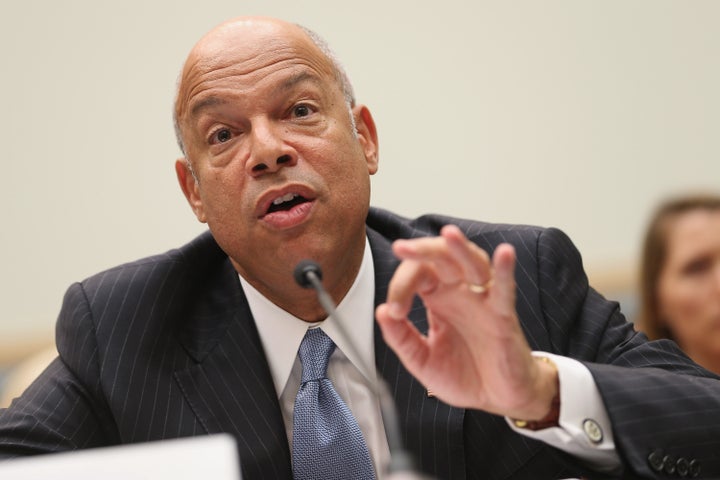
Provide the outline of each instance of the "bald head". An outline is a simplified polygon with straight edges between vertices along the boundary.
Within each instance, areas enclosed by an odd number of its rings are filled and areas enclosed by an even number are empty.
[[[213,29],[191,50],[182,72],[174,111],[184,155],[175,162],[177,180],[197,219],[207,224],[219,246],[226,252],[236,270],[268,299],[299,318],[315,321],[323,316],[319,305],[308,304],[309,292],[299,287],[288,290],[287,279],[292,277],[292,266],[304,258],[321,259],[330,283],[336,286],[332,295],[339,301],[348,291],[361,264],[366,240],[366,221],[370,198],[370,178],[378,169],[378,143],[375,125],[368,107],[353,103],[351,90],[342,71],[317,36],[296,25],[274,19],[253,17],[234,19]]]
[[[239,75],[252,71],[264,62],[266,56],[280,49],[288,49],[291,44],[302,55],[314,61],[319,69],[328,71],[336,80],[349,107],[356,105],[353,88],[345,71],[325,40],[312,30],[299,25],[268,17],[239,17],[220,24],[201,38],[189,53],[179,79],[174,111],[174,123],[178,144],[181,150],[186,153],[183,131],[183,123],[187,116],[189,100],[198,90],[199,86],[210,72],[226,69],[235,69]]]

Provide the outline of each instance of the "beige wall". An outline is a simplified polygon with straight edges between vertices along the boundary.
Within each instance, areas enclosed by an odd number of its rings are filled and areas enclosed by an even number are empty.
[[[67,284],[114,264],[177,246],[201,231],[176,187],[172,164],[178,154],[169,120],[176,76],[187,51],[203,32],[230,15],[259,12],[301,22],[323,34],[344,60],[360,99],[373,110],[381,135],[381,170],[374,180],[374,203],[410,215],[431,211],[490,220],[560,226],[569,233],[584,253],[591,273],[620,268],[631,272],[648,209],[668,192],[697,187],[720,188],[720,34],[720,1],[458,1],[433,2],[372,0],[363,2],[267,0],[263,1],[207,0],[193,2],[6,0],[0,4],[0,101],[1,203],[4,213],[0,251],[0,352],[38,334],[48,339]]]

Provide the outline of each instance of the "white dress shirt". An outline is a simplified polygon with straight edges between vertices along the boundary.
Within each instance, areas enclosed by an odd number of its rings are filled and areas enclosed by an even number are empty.
[[[374,335],[374,270],[369,244],[366,239],[365,251],[359,272],[352,286],[337,308],[337,317],[313,324],[304,321],[279,308],[263,296],[240,276],[241,283],[249,303],[270,368],[285,424],[288,440],[292,450],[293,414],[295,398],[301,383],[302,366],[297,353],[301,342],[308,328],[320,328],[333,340],[337,347],[330,358],[327,374],[339,395],[347,405],[357,421],[365,439],[376,470],[378,480],[382,478],[390,459],[388,443],[386,438],[378,398],[371,392],[376,391],[377,372],[375,368]],[[344,331],[351,337],[361,358],[355,358],[351,349],[336,324],[339,318],[343,323]],[[369,372],[363,365],[371,367]]]
[[[277,307],[240,276],[240,280],[258,329],[278,397],[291,449],[292,439],[294,401],[301,382],[302,367],[296,352],[308,328],[320,328],[333,340],[337,347],[330,358],[327,374],[338,393],[354,415],[364,436],[379,479],[383,478],[390,456],[378,400],[369,386],[377,381],[377,373],[374,369],[374,269],[368,240],[359,272],[352,286],[337,308],[337,317],[313,324],[304,321]],[[538,431],[519,429],[508,419],[510,426],[520,434],[539,439],[555,447],[574,455],[596,468],[611,471],[620,466],[620,461],[614,446],[611,426],[602,400],[589,370],[578,361],[535,351],[535,355],[551,356],[558,368],[561,398],[559,426]],[[361,358],[356,358],[335,322],[342,320],[344,329],[352,339]],[[595,423],[588,430],[588,418]],[[370,366],[371,372],[362,366]]]

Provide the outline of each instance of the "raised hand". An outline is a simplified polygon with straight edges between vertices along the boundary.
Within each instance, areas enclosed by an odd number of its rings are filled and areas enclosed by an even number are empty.
[[[385,340],[412,374],[441,400],[459,407],[481,409],[491,413],[530,420],[542,419],[549,411],[553,397],[558,393],[557,372],[551,365],[535,361],[520,326],[515,308],[516,287],[514,278],[515,250],[510,244],[499,245],[491,260],[486,252],[468,240],[456,226],[450,225],[443,227],[440,236],[396,241],[392,250],[402,261],[391,281],[387,301],[376,309],[376,316]],[[426,307],[429,324],[427,336],[423,335],[407,320],[414,295],[419,295]]]

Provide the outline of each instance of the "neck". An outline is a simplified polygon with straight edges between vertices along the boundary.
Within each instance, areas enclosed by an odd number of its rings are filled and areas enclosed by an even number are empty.
[[[296,317],[308,322],[317,322],[323,320],[328,316],[317,299],[316,292],[312,289],[307,289],[299,286],[293,280],[293,270],[298,261],[284,262],[283,267],[272,273],[269,268],[264,270],[261,275],[254,275],[250,272],[241,268],[234,260],[233,264],[240,275],[269,300],[276,305]],[[327,255],[328,260],[318,260],[323,272],[323,284],[336,305],[342,301],[352,286],[358,274],[363,260],[365,245],[365,236],[350,249],[345,249],[340,256]]]

